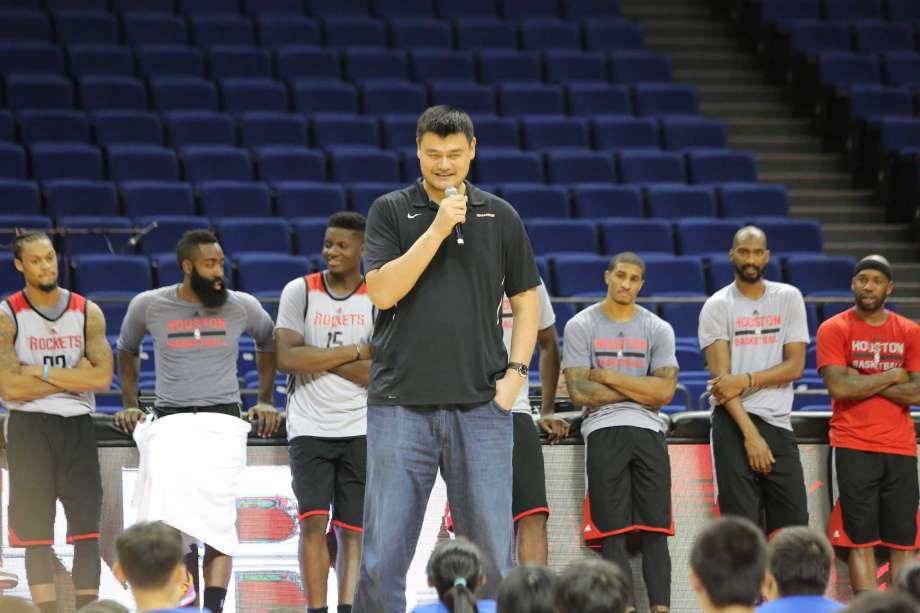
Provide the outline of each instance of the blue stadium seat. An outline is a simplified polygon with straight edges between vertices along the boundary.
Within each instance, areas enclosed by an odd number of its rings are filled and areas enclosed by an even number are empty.
[[[749,219],[755,217],[784,217],[788,215],[789,205],[785,188],[781,185],[759,184],[727,184],[718,187],[721,213],[723,217]]]
[[[370,0],[311,0],[309,8],[311,13],[317,17],[328,17],[348,15],[357,16],[367,16],[370,12]]]
[[[560,8],[557,0],[499,0],[500,12],[503,17],[510,20],[517,20],[534,17],[542,17],[555,18],[560,16]]]
[[[157,77],[150,80],[151,101],[153,109],[161,112],[179,110],[199,110],[214,111],[218,110],[218,100],[216,86],[211,82],[203,79],[192,77]]]
[[[27,145],[46,142],[88,143],[90,139],[90,133],[89,124],[83,112],[56,110],[37,110],[35,111],[22,111],[19,115],[21,141]]]
[[[322,251],[328,219],[320,217],[294,219],[293,228],[296,239],[297,249],[297,253],[307,256],[312,256]]]
[[[477,182],[482,183],[509,182],[531,182],[542,183],[544,178],[543,161],[540,154],[533,152],[522,152],[505,150],[497,151],[478,151],[475,163]]]
[[[71,257],[71,265],[73,272],[73,289],[91,299],[96,296],[132,295],[152,288],[152,277],[150,263],[147,257],[134,255],[87,254]]]
[[[188,15],[211,14],[229,14],[234,15],[240,13],[240,4],[239,0],[179,0],[179,12]]]
[[[700,184],[730,182],[757,182],[757,172],[756,161],[752,153],[735,150],[727,151],[712,151],[698,150],[689,152],[687,156],[688,170],[691,183]]]
[[[906,23],[856,22],[852,26],[854,45],[854,50],[864,53],[879,53],[905,51],[911,53],[914,49],[914,36],[910,25]]]
[[[598,252],[598,244],[597,227],[594,222],[589,220],[537,219],[533,219],[524,221],[535,255],[543,255],[551,253],[585,252],[594,254]]]
[[[151,261],[160,287],[169,285],[178,284],[183,282],[184,274],[176,259],[175,250],[174,245],[170,252],[156,253],[150,256]],[[233,288],[234,284],[232,266],[232,261],[229,259],[225,259],[224,270],[224,280],[228,288]],[[248,337],[245,336],[240,338],[242,346]],[[179,237],[177,236],[176,243]]]
[[[698,117],[665,117],[661,119],[662,143],[666,150],[680,150],[698,148],[726,148],[728,139],[726,127],[722,121]]]
[[[383,144],[385,148],[392,149],[404,149],[408,152],[410,150],[414,153],[416,146],[416,127],[418,114],[406,114],[395,114],[381,115],[380,122],[383,133]]]
[[[189,181],[195,182],[210,181],[247,181],[252,179],[252,168],[249,156],[245,150],[222,146],[188,146],[180,149],[180,156],[183,162],[185,175]]]
[[[432,17],[434,13],[434,5],[433,0],[373,0],[372,6],[373,14],[378,17],[383,18],[406,17]]]
[[[506,50],[500,49],[487,49],[480,52],[477,57],[479,78],[480,82],[505,84],[512,82],[542,82],[542,68],[539,54],[535,52]]]
[[[64,74],[64,57],[60,47],[46,42],[30,41],[24,41],[18,42],[10,41],[4,37],[0,47],[0,74],[8,74],[14,72],[52,74]]]
[[[576,24],[553,18],[535,18],[527,17],[520,22],[520,29],[521,45],[523,49],[536,50],[558,49],[563,50],[581,50],[582,47],[580,33]]]
[[[210,48],[208,55],[209,74],[212,79],[241,78],[272,78],[272,61],[268,50],[258,47],[246,45],[236,45],[222,46],[218,45]]]
[[[356,48],[361,47],[368,47],[383,48],[387,46],[386,30],[383,22],[375,19],[354,16],[342,17],[337,16],[325,19],[324,40],[326,47]]]
[[[706,372],[704,355],[698,348],[689,346],[681,346],[676,348],[675,354],[680,368],[681,373],[692,372]]]
[[[139,74],[146,78],[153,78],[166,76],[193,77],[204,77],[204,60],[202,52],[198,49],[181,44],[167,44],[159,45],[151,44],[143,45],[136,49],[136,54]]]
[[[299,14],[279,13],[261,15],[256,17],[256,27],[259,43],[264,47],[270,49],[288,45],[312,45],[317,46],[321,44],[320,28],[315,20],[304,17],[301,10]],[[256,7],[260,3],[254,3]]]
[[[671,224],[667,220],[651,219],[616,219],[602,223],[601,228],[605,252],[611,254],[629,251],[644,253],[657,253],[674,254],[674,247]]]
[[[609,256],[581,253],[574,254],[558,254],[551,258],[556,293],[561,296],[572,296],[589,294],[602,295],[606,293],[606,289],[604,285],[604,273],[607,269],[610,260]],[[557,329],[561,328],[560,332],[564,332],[564,325],[559,322],[557,317]]]
[[[726,219],[682,219],[675,222],[678,251],[682,254],[687,255],[706,254],[716,252],[723,249],[727,251],[731,247],[735,233],[743,226],[739,221]]]
[[[842,88],[856,84],[881,84],[881,70],[880,63],[877,57],[873,55],[844,52],[825,52],[819,54],[817,58],[817,81],[820,86],[832,88]]]
[[[136,219],[146,216],[161,216],[165,217],[182,216],[186,217],[196,215],[196,210],[194,198],[191,186],[186,183],[163,181],[128,181],[120,184],[125,210],[125,214],[132,219]]]
[[[343,55],[345,75],[348,80],[358,82],[369,80],[380,80],[391,79],[397,81],[405,81],[408,77],[408,61],[406,51],[370,48],[349,48],[344,51]]]
[[[437,49],[419,49],[410,51],[411,58],[412,72],[414,80],[423,83],[434,82],[457,81],[469,83],[475,81],[475,62],[471,52]],[[469,112],[483,112],[466,109]]]
[[[452,32],[449,22],[418,16],[393,19],[390,23],[390,38],[391,46],[398,49],[441,49],[448,50],[452,49]]]
[[[197,47],[206,48],[217,45],[255,45],[255,36],[252,21],[248,18],[237,15],[223,14],[219,15],[205,15],[193,16],[189,18],[191,29],[192,38]]]
[[[580,118],[556,116],[530,116],[521,120],[521,127],[525,146],[530,149],[567,148],[588,148],[590,144],[587,120]]]
[[[190,145],[220,145],[233,146],[235,142],[235,128],[229,116],[221,113],[202,111],[182,111],[164,113],[168,145],[175,147]]]
[[[66,216],[97,216],[114,217],[119,215],[118,198],[115,187],[112,183],[99,181],[79,180],[56,180],[47,182],[44,187],[47,204],[47,210],[49,215],[56,218]]]
[[[649,213],[653,217],[671,219],[689,217],[703,217],[710,218],[716,216],[716,200],[713,188],[706,186],[674,186],[670,185],[658,186],[653,185],[648,188],[647,193]]]
[[[735,276],[735,267],[732,261],[726,255],[721,255],[718,259],[712,258],[710,262],[709,273],[709,280],[710,282],[709,291],[714,292],[729,284],[734,282]],[[764,273],[764,278],[768,280],[781,282],[784,280],[781,271],[779,263],[779,258],[768,260]],[[731,241],[724,246],[724,254],[726,254],[731,246]]]
[[[696,338],[698,333],[699,317],[703,303],[661,303],[661,317],[672,326],[676,337],[683,337]]]
[[[630,93],[628,87],[596,83],[571,83],[566,86],[567,100],[569,113],[576,116],[590,116],[602,114],[613,115],[632,115],[632,106]]]
[[[32,174],[34,178],[41,181],[55,179],[78,179],[99,180],[103,178],[102,156],[97,148],[88,145],[74,144],[50,144],[46,143],[31,146]]]
[[[463,109],[472,114],[493,114],[497,111],[496,97],[494,87],[472,82],[448,81],[432,82],[429,87],[431,98],[431,104],[435,105],[442,104],[451,104]]]
[[[706,294],[706,285],[702,262],[700,258],[654,254],[644,256],[646,267],[643,286],[640,292],[640,296],[677,296],[698,295],[702,296]]]
[[[306,121],[303,116],[291,113],[263,112],[243,113],[240,117],[240,123],[241,145],[249,147],[276,146],[284,145],[297,146],[305,146],[307,139]]]
[[[392,113],[408,113],[418,115],[427,108],[427,90],[422,86],[417,84],[393,81],[367,82],[361,88],[362,112],[369,115],[378,115]]]
[[[632,51],[617,51],[610,54],[609,73],[611,81],[618,83],[631,84],[647,82],[670,82],[672,78],[672,66],[670,58],[666,55],[655,53]]]
[[[436,12],[441,18],[486,17],[496,18],[498,15],[498,3],[494,0],[470,0],[460,3],[450,0],[435,0],[436,4]]]
[[[613,115],[603,115],[595,118],[593,124],[593,131],[594,147],[600,150],[611,151],[626,149],[658,149],[660,145],[660,139],[658,122],[654,118],[648,117],[644,118],[640,117]]]
[[[547,155],[547,173],[549,182],[566,184],[592,182],[615,182],[615,176],[612,156],[608,153],[589,150],[551,150]]]
[[[575,184],[572,190],[576,217],[587,218],[606,218],[610,217],[625,218],[637,218],[643,216],[642,194],[640,188],[636,186],[615,185],[592,183]]]
[[[61,10],[102,11],[107,11],[109,7],[107,0],[46,0],[44,3],[44,8],[54,11]],[[22,4],[28,4],[28,2]]]
[[[56,35],[60,42],[67,45],[78,44],[119,44],[119,31],[118,24],[114,16],[104,11],[62,10],[53,12]]]
[[[12,111],[0,109],[0,141],[12,142],[16,140],[16,134]]]
[[[238,266],[238,289],[259,296],[279,296],[282,289],[290,280],[307,274],[311,270],[307,257],[284,254],[252,253],[239,254],[236,259]]]
[[[393,151],[375,150],[357,148],[355,149],[339,149],[330,153],[330,167],[332,179],[341,183],[349,183],[362,181],[383,182],[399,182],[399,167],[397,154]]]
[[[304,14],[304,0],[244,0],[243,5],[245,14],[272,17],[294,19]]]
[[[10,143],[0,143],[0,177],[4,178],[23,179],[27,177],[27,162],[25,152],[21,146]]]
[[[382,195],[405,187],[404,183],[371,181],[352,183],[349,187],[350,198],[351,202],[351,209],[367,217],[370,208],[375,200]]]
[[[332,80],[296,80],[293,85],[294,104],[296,111],[304,114],[323,113],[358,113],[358,99],[357,90],[354,85]]]
[[[52,227],[52,221],[49,217],[42,215],[32,215],[4,214],[0,216],[0,227],[5,228],[31,229],[40,230],[50,230]],[[21,274],[13,268],[11,263],[10,267],[19,280],[15,283],[21,284],[22,280]],[[2,255],[12,255],[9,251]],[[1,287],[8,287],[8,283],[0,286]]]
[[[679,84],[646,83],[634,86],[634,103],[637,114],[642,115],[695,115],[700,111],[695,87],[691,85]]]
[[[167,181],[174,181],[178,179],[179,173],[178,164],[174,150],[157,145],[135,144],[120,144],[110,146],[107,151],[109,174],[110,178],[115,181],[144,180]]]
[[[567,0],[562,3],[563,17],[568,20],[605,19],[616,18],[621,15],[620,4],[619,0]]]
[[[299,79],[312,80],[328,79],[333,80],[339,80],[341,76],[338,53],[334,50],[311,46],[292,45],[282,47],[276,50],[276,64],[279,78],[294,81]]]
[[[774,255],[792,253],[798,255],[803,252],[813,252],[820,253],[823,249],[823,243],[820,224],[817,220],[801,219],[785,219],[772,218],[768,219],[757,219],[751,220],[767,234],[768,247]]]
[[[131,253],[128,243],[131,236],[131,223],[127,218],[88,215],[84,216],[61,216],[56,219],[57,226],[64,229],[63,244],[65,250],[69,255],[95,253],[99,254],[118,253]],[[92,212],[91,206],[84,212]],[[104,230],[112,230],[107,235]],[[85,233],[86,230],[92,230],[92,233]]]
[[[126,143],[160,145],[163,141],[163,131],[158,114],[139,111],[101,111],[93,114],[93,120],[97,143],[103,147]]]
[[[346,209],[347,200],[345,190],[340,184],[321,182],[280,182],[273,185],[276,196],[276,202],[278,215],[285,218],[320,217],[326,218],[335,213]],[[316,251],[300,252],[308,255]]]
[[[886,0],[887,16],[890,21],[895,22],[920,21],[920,6],[912,0]]]
[[[903,85],[911,85],[920,82],[920,76],[917,75],[920,70],[920,55],[910,52],[903,53],[889,53],[884,55],[884,68],[885,80],[888,86],[893,87],[899,87]]]
[[[455,39],[457,43],[457,48],[463,50],[480,50],[484,49],[501,50],[514,50],[518,48],[518,41],[517,32],[513,24],[486,16],[466,17],[457,19],[455,23]]]
[[[244,181],[208,181],[198,185],[202,214],[216,220],[228,217],[266,217],[271,216],[271,197],[268,187],[263,183]]]
[[[586,49],[593,50],[633,50],[642,51],[646,50],[644,33],[641,27],[637,24],[617,19],[590,19],[585,22],[583,28]]]
[[[1,179],[0,184],[0,215],[20,215],[37,216],[42,214],[41,198],[37,184],[31,181],[15,179]]]
[[[210,227],[208,218],[193,216],[166,216],[155,215],[136,218],[135,222],[141,227],[155,222],[158,227],[141,239],[139,243],[141,252],[145,254],[174,253],[177,242],[186,231]],[[175,262],[175,255],[170,258]]]
[[[244,252],[291,253],[291,234],[287,221],[277,218],[248,217],[232,219],[220,219],[216,221],[215,225],[222,249],[232,258]]]
[[[851,282],[854,272],[855,260],[849,256],[832,256],[821,254],[816,254],[812,256],[798,255],[793,258],[789,258],[786,265],[788,282],[796,287],[805,295],[831,295],[852,296]]]
[[[473,115],[472,119],[477,133],[477,157],[484,149],[505,148],[519,148],[520,144],[517,119],[508,117],[498,117],[487,115]]]
[[[143,45],[187,45],[189,41],[185,19],[172,14],[156,12],[131,12],[123,14],[123,23],[126,44],[137,47]]]
[[[823,2],[823,15],[826,20],[847,21],[852,21],[861,19],[872,20],[879,20],[884,19],[884,13],[881,0],[832,0]]]
[[[544,218],[570,218],[570,208],[567,189],[561,186],[549,186],[541,184],[505,183],[501,188],[501,197],[509,202],[523,219]]]
[[[72,82],[65,77],[49,74],[9,74],[6,79],[6,98],[7,106],[14,110],[35,109],[69,109],[74,108],[75,97]],[[0,16],[0,23],[2,23],[2,16]]]
[[[792,52],[813,53],[821,51],[849,51],[851,47],[851,41],[850,32],[847,24],[823,22],[802,21],[804,22],[793,22],[788,25],[788,47]]]
[[[7,41],[29,41],[48,42],[51,38],[51,27],[47,16],[41,12],[29,10],[1,10],[0,15],[0,40]]]
[[[617,153],[618,168],[620,180],[624,183],[655,183],[684,182],[684,166],[682,156],[675,153],[666,153],[638,150],[625,150]]]
[[[134,57],[130,49],[122,46],[110,44],[103,45],[89,44],[74,44],[69,46],[67,51],[69,68],[72,76],[79,78],[90,76],[115,76],[130,77],[134,76]]]
[[[549,50],[544,55],[544,64],[546,79],[549,83],[586,82],[606,82],[607,78],[606,71],[606,62],[604,56],[599,53],[586,52],[570,50]]]
[[[89,110],[136,110],[141,111],[147,109],[147,93],[142,81],[129,77],[94,76],[81,79],[79,85],[80,100],[82,108]]]
[[[325,156],[319,151],[307,149],[303,146],[279,145],[262,147],[256,150],[255,158],[260,179],[272,183],[282,181],[324,181],[326,177],[325,167],[326,163]]]
[[[550,85],[523,83],[505,83],[498,86],[499,106],[502,114],[510,116],[525,115],[565,115],[565,107],[562,87],[557,85]]]
[[[378,147],[379,139],[376,119],[372,117],[356,116],[332,113],[314,116],[312,127],[312,139],[315,146],[322,148],[326,148],[338,146],[357,146]]]
[[[288,92],[287,87],[281,82],[269,78],[259,79],[229,78],[222,80],[220,85],[223,109],[227,112],[235,114],[246,112],[264,111],[269,112],[284,112],[289,110]]]

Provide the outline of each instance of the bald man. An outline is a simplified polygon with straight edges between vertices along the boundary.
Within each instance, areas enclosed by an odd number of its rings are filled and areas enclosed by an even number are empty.
[[[909,406],[920,403],[920,327],[915,322],[887,310],[884,303],[894,288],[891,266],[883,256],[873,255],[862,259],[856,266],[851,283],[855,306],[827,320],[819,327],[817,338],[817,365],[833,399],[830,432],[835,503],[828,526],[829,537],[835,546],[848,548],[849,576],[854,592],[876,589],[878,582],[875,547],[880,546],[890,549],[891,583],[896,581],[900,572],[914,557],[917,540],[920,493],[918,486],[916,433]]]
[[[717,497],[721,513],[743,516],[763,527],[768,535],[786,526],[808,524],[808,516],[802,467],[791,423],[793,396],[792,382],[802,377],[809,338],[804,301],[798,289],[790,285],[762,279],[770,257],[765,232],[754,226],[746,226],[736,233],[729,256],[735,267],[735,281],[712,295],[702,307],[699,324],[699,340],[710,374],[712,417],[711,436]],[[765,509],[765,526],[761,521],[761,509]]]

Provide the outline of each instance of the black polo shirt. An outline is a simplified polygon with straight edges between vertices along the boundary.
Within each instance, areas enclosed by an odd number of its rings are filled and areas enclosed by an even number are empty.
[[[529,240],[519,216],[509,203],[466,182],[468,210],[463,230],[465,245],[458,245],[453,234],[446,238],[411,291],[395,307],[380,312],[376,320],[372,344],[374,358],[370,373],[368,404],[410,406],[484,403],[494,397],[496,380],[504,375],[508,358],[502,342],[501,307],[503,295],[513,296],[541,284]],[[365,236],[365,270],[375,270],[404,254],[429,227],[437,214],[437,204],[431,202],[419,179],[414,185],[380,196],[370,207]]]

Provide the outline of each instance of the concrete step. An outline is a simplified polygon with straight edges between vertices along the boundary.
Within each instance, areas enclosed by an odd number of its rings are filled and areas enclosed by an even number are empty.
[[[690,69],[708,67],[716,69],[729,68],[748,70],[758,70],[751,58],[745,55],[734,51],[716,52],[710,51],[683,50],[669,52],[674,68],[686,68]]]
[[[812,190],[797,189],[788,191],[791,206],[800,205],[805,205],[817,208],[831,209],[835,207],[840,207],[840,213],[844,215],[848,212],[857,212],[857,209],[874,209],[881,217],[885,211],[879,206],[875,192],[871,190],[860,190],[854,189],[832,190],[828,189]],[[835,223],[856,222],[843,216],[834,221]],[[881,219],[876,223],[881,223],[885,220]]]
[[[765,83],[765,77],[758,72],[744,69],[720,68],[675,68],[674,73],[675,80],[694,84],[700,87],[708,85],[760,85]]]
[[[850,176],[841,172],[761,172],[759,177],[762,182],[784,184],[789,190],[803,190],[846,189],[851,187],[852,181]]]
[[[920,285],[920,263],[916,262],[892,262],[892,271],[896,284],[896,296],[899,288],[903,283],[914,283]]]
[[[876,224],[884,221],[884,213],[873,208],[861,207],[852,207],[844,205],[834,207],[817,205],[798,204],[790,206],[790,217],[819,220],[822,224],[831,223],[844,218],[859,224]]]
[[[644,20],[641,25],[648,35],[714,36],[719,37],[736,36],[731,26],[724,22],[716,21],[707,16],[706,18],[695,19],[691,18],[677,19],[664,19]]]
[[[874,241],[910,242],[912,238],[910,224],[867,224],[845,223],[827,223],[822,225],[822,233],[824,241],[833,243],[848,242],[859,242],[868,235],[872,236]]]
[[[792,172],[844,172],[846,168],[843,158],[836,154],[812,153],[760,153],[756,155],[759,172],[765,173]]]
[[[920,297],[920,280],[916,281],[902,281],[899,277],[895,279],[896,283],[896,296],[915,296]]]
[[[849,255],[860,258],[868,254],[881,254],[893,262],[916,262],[918,250],[916,243],[912,242],[875,241],[847,242],[825,242],[824,249],[826,253],[837,255]]]
[[[800,137],[812,137],[810,120],[790,117],[755,118],[734,118],[728,117],[725,121],[730,137],[741,136],[748,137],[752,136],[783,137],[791,136]]]
[[[759,154],[804,153],[812,153],[816,154],[821,152],[821,143],[811,136],[791,136],[773,137],[760,135],[746,136],[733,136],[730,132],[728,142],[729,147],[735,149],[747,149]]]
[[[716,103],[727,103],[731,102],[755,104],[762,102],[779,102],[787,104],[785,93],[781,89],[766,85],[746,85],[740,86],[717,84],[696,84],[698,97],[701,104]]]
[[[792,112],[788,104],[781,100],[759,100],[755,101],[748,101],[700,102],[700,112],[710,115],[722,117],[727,120],[732,119],[758,118],[763,119],[782,118],[793,118]]]

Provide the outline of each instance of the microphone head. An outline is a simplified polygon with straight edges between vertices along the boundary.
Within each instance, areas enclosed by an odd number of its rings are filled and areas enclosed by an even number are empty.
[[[456,195],[459,193],[456,187],[452,185],[446,188],[445,187],[444,193],[445,197],[448,197]]]

